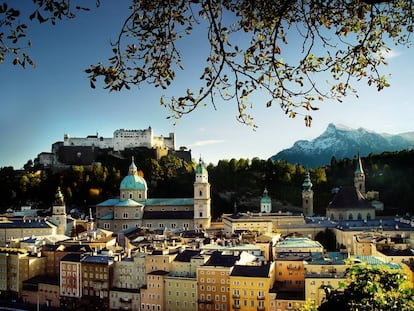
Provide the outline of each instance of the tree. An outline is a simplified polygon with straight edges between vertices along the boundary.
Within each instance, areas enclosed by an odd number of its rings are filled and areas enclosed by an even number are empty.
[[[399,269],[392,269],[385,266],[378,266],[374,267],[367,265],[355,265],[349,271],[347,275],[348,284],[341,289],[331,290],[327,289],[327,296],[325,301],[318,307],[317,311],[334,310],[340,311],[369,310],[380,310],[384,311],[391,310],[398,310],[403,311],[414,310],[414,296],[405,275]]]
[[[131,14],[126,18],[112,47],[113,55],[106,64],[95,64],[86,69],[92,89],[99,78],[103,78],[104,87],[111,91],[138,86],[145,82],[164,89],[168,88],[175,79],[177,70],[184,69],[183,54],[179,47],[179,39],[192,36],[194,28],[206,29],[207,42],[210,48],[204,65],[200,72],[200,87],[196,90],[187,89],[181,96],[161,97],[160,103],[171,110],[171,118],[177,119],[209,101],[215,107],[218,98],[236,103],[238,121],[254,126],[253,118],[248,112],[253,106],[251,99],[254,93],[267,94],[266,107],[277,105],[292,119],[299,114],[303,116],[307,127],[311,125],[311,111],[318,109],[315,102],[330,99],[341,101],[344,96],[357,93],[352,86],[356,80],[363,80],[381,90],[389,85],[386,76],[380,72],[382,66],[386,64],[385,56],[391,44],[408,45],[413,28],[413,2],[409,0],[344,0],[324,1],[302,0],[224,0],[220,1],[204,0],[191,0],[155,1],[133,0],[129,8]],[[27,16],[21,17],[20,2],[13,8],[4,3],[0,7],[0,43],[0,64],[7,55],[14,55],[13,64],[22,66],[35,64],[22,45],[30,21],[57,23],[60,19],[74,18],[79,11],[88,11],[93,5],[85,8],[84,1],[54,0],[33,0],[34,8]],[[292,58],[286,47],[293,42],[299,42],[300,57]],[[318,81],[319,77],[330,82],[325,84]],[[30,40],[25,45],[30,46]]]

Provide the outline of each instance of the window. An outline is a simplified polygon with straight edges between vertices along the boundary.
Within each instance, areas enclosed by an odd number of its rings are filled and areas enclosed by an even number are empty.
[[[110,229],[110,224],[108,223],[104,223],[104,229]]]

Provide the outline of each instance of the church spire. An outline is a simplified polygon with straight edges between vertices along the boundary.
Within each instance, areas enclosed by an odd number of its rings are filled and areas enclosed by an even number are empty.
[[[129,173],[127,174],[132,175],[137,175],[138,171],[136,166],[134,162],[134,156],[132,156],[131,159],[131,163],[129,167]]]
[[[356,168],[354,174],[354,186],[361,194],[365,196],[365,174],[363,169],[361,157],[360,156],[358,152]]]

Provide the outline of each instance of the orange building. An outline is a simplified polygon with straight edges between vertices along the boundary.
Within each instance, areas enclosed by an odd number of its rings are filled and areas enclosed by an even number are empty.
[[[198,304],[198,311],[209,310],[230,310],[230,282],[229,275],[232,268],[240,256],[226,255],[218,251],[214,251],[211,255],[207,262],[197,268]]]

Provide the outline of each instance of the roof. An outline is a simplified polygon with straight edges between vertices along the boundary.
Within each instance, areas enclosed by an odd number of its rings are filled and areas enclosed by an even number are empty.
[[[202,266],[213,266],[226,267],[230,267],[234,266],[237,260],[239,260],[239,256],[229,255],[224,255],[220,252],[215,250],[205,264]]]
[[[20,220],[12,219],[14,220],[0,221],[0,229],[15,228],[40,228],[38,229],[45,228],[51,228],[55,227],[54,225],[48,222],[43,219],[35,220],[26,220],[18,219]]]
[[[154,270],[156,271],[152,271],[147,274],[151,275],[165,275],[169,273],[168,271],[160,270]]]
[[[178,253],[174,260],[174,261],[183,262],[190,262],[192,257],[196,256],[200,254],[200,251],[196,250],[185,250],[182,252]]]
[[[134,175],[129,175],[125,176],[121,182],[120,186],[120,190],[146,190],[148,189],[147,184],[144,178],[136,174]]]
[[[142,219],[189,219],[193,219],[194,215],[194,211],[145,211]]]
[[[231,276],[252,277],[264,278],[268,278],[269,276],[270,264],[266,264],[266,265],[257,266],[253,265],[235,265],[230,275]]]
[[[375,209],[370,202],[366,200],[362,194],[356,188],[352,186],[348,186],[346,187],[341,187],[334,197],[332,201],[329,205],[329,208],[354,209]]]
[[[132,199],[129,199],[121,200],[117,198],[113,198],[106,200],[96,205],[99,207],[100,206],[108,206],[129,207],[127,206],[136,207],[141,207],[145,206],[143,204]]]
[[[295,248],[299,249],[304,248],[320,248],[324,247],[320,244],[320,242],[307,238],[286,238],[282,240],[278,242],[277,241],[276,248],[279,249],[287,248],[290,249]]]
[[[82,263],[89,263],[104,264],[108,264],[112,262],[113,261],[113,257],[105,256],[90,256],[88,255],[84,257],[81,260]]]
[[[83,255],[79,253],[72,253],[65,255],[61,260],[61,261],[76,262],[80,262],[81,259]]]

